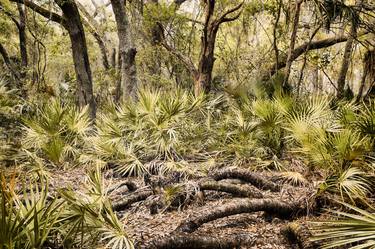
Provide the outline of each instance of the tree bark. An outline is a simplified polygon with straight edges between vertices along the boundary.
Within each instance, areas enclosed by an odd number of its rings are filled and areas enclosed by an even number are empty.
[[[64,25],[68,32],[71,41],[73,58],[78,85],[77,86],[77,91],[78,103],[81,108],[86,105],[88,105],[91,119],[95,119],[96,113],[96,104],[93,92],[93,87],[91,71],[85,35],[82,23],[80,18],[79,11],[77,6],[73,0],[55,0],[58,5],[61,9],[63,13]]]
[[[345,45],[344,53],[341,67],[340,69],[338,78],[337,83],[337,97],[340,98],[344,97],[345,88],[346,78],[350,63],[354,42],[357,35],[356,36],[357,31],[356,26],[354,23],[351,26],[350,33],[349,37]]]
[[[297,244],[300,249],[311,249],[320,248],[321,245],[320,245],[316,242],[311,241],[310,239],[312,235],[310,231],[306,225],[297,223],[298,222],[292,222],[287,225],[282,231],[290,242],[294,244]]]
[[[375,82],[375,49],[371,49],[367,51],[366,52],[363,59],[363,71],[361,80],[361,84],[359,90],[357,98],[358,102],[363,96],[366,83],[366,82],[370,82],[368,85],[370,89]]]
[[[249,186],[245,185],[238,185],[225,183],[221,182],[211,181],[205,181],[200,183],[199,182],[200,190],[210,190],[224,192],[232,194],[235,196],[241,197],[258,198],[262,198],[263,194],[258,190]]]
[[[101,32],[99,32],[98,24],[96,23],[95,19],[91,17],[91,16],[83,5],[77,1],[77,3],[76,1],[77,6],[83,15],[87,20],[83,20],[90,32],[92,34],[96,41],[99,47],[101,53],[103,66],[105,70],[109,70],[110,68],[108,57],[108,53],[106,45],[102,36]]]
[[[216,180],[218,181],[219,180],[231,178],[239,179],[250,183],[259,189],[270,190],[275,192],[280,190],[281,186],[270,181],[266,179],[260,175],[251,171],[243,169],[236,168],[234,169],[226,169],[215,172],[214,173],[212,177]]]
[[[157,238],[152,241],[149,246],[145,247],[148,249],[226,249],[239,248],[242,246],[251,246],[255,241],[252,236],[239,235],[235,235],[227,236],[224,238],[220,237],[216,237],[201,236],[185,234],[176,235],[166,236],[162,238]]]
[[[27,43],[26,26],[26,16],[23,4],[17,3],[17,6],[19,14],[19,23],[18,27],[19,31],[20,53],[21,59],[22,73],[21,71],[22,77],[26,77],[26,71],[25,71],[28,65]]]
[[[233,215],[263,211],[271,215],[274,215],[283,219],[290,219],[302,213],[305,213],[305,210],[296,204],[283,202],[278,200],[270,199],[245,199],[240,201],[236,200],[230,203],[213,208],[203,212],[198,215],[194,217],[189,218],[180,224],[176,231],[180,232],[184,232],[191,233],[197,230],[201,226],[206,223],[222,218]]]
[[[293,62],[292,57],[293,51],[295,46],[297,35],[299,20],[301,9],[302,0],[296,0],[295,6],[295,10],[293,20],[293,27],[292,31],[290,44],[289,46],[288,57],[286,63],[286,70],[285,77],[283,83],[283,87],[285,87],[288,83],[289,78],[291,70],[292,62]]]
[[[120,211],[124,210],[134,203],[145,200],[145,199],[153,194],[153,191],[149,190],[145,190],[143,191],[135,192],[126,197],[122,200],[114,203],[113,204],[112,206],[114,211]]]
[[[4,46],[0,43],[0,53],[2,56],[5,64],[8,68],[11,73],[16,80],[17,81],[19,81],[21,77],[19,74],[19,73],[15,68],[9,57],[8,53]]]
[[[200,95],[202,93],[207,93],[211,90],[212,74],[215,60],[214,53],[217,33],[219,29],[220,24],[236,20],[239,16],[241,12],[237,13],[234,17],[228,18],[227,16],[239,10],[242,6],[243,2],[235,7],[227,11],[221,16],[215,19],[214,17],[214,13],[216,1],[214,0],[205,0],[205,18],[202,36],[201,37],[201,49],[197,71],[194,76],[194,92],[196,96]]]
[[[117,88],[120,92],[116,94],[120,98],[122,97],[124,100],[129,97],[136,98],[137,90],[137,74],[136,67],[135,58],[137,51],[133,44],[131,36],[129,24],[127,14],[125,8],[125,0],[111,0],[112,7],[115,17],[117,27],[119,43],[119,51],[121,59],[121,65],[119,86]]]

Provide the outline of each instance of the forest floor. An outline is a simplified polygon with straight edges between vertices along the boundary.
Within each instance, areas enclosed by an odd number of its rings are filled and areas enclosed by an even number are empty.
[[[112,170],[106,170],[105,175],[105,185],[109,190],[108,195],[113,203],[120,203],[139,193],[150,191],[146,196],[136,200],[130,201],[128,205],[118,208],[117,213],[123,222],[129,235],[135,242],[136,248],[178,248],[172,247],[153,246],[161,238],[167,238],[180,233],[176,233],[180,225],[190,219],[227,205],[235,205],[249,197],[239,197],[232,193],[212,190],[205,190],[203,196],[186,197],[185,191],[185,200],[176,205],[164,205],[166,196],[164,189],[179,184],[198,183],[210,179],[195,177],[189,179],[164,176],[155,176],[146,184],[144,179],[132,177],[120,177],[113,174]],[[235,248],[273,248],[277,249],[292,248],[309,248],[302,245],[307,238],[298,238],[302,235],[292,234],[292,241],[286,232],[291,222],[305,227],[309,220],[322,219],[309,213],[290,219],[278,218],[261,211],[262,212],[245,212],[206,222],[188,235],[195,238],[207,237],[223,241],[232,236],[245,236],[247,242]],[[270,199],[288,204],[295,203],[303,203],[309,206],[309,202],[313,195],[316,183],[312,180],[300,186],[296,186],[280,180],[278,172],[268,171],[255,172],[260,177],[281,186],[280,190],[274,191],[254,188],[254,192],[260,192],[263,199]],[[80,168],[68,171],[56,171],[51,173],[52,177],[50,184],[53,188],[72,187],[78,191],[83,184],[85,177],[85,170]],[[214,182],[245,187],[253,185],[246,181],[231,179],[223,179]],[[136,185],[136,189],[131,189],[122,183],[130,182]],[[154,211],[150,208],[156,203],[160,204]],[[309,236],[309,231],[303,231],[307,233],[301,236]],[[186,246],[181,248],[198,248]],[[224,246],[216,248],[228,248]],[[202,248],[212,248],[210,247],[198,247]]]

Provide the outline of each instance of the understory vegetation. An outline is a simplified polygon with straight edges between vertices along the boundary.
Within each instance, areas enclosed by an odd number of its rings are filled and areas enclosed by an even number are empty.
[[[4,163],[14,165],[14,170],[2,172],[1,207],[1,244],[8,248],[42,248],[47,245],[62,244],[68,248],[86,246],[94,241],[112,248],[133,248],[133,243],[113,210],[107,192],[110,186],[104,186],[102,171],[111,168],[120,177],[143,177],[154,174],[165,175],[177,172],[187,179],[209,175],[209,171],[228,165],[253,171],[264,170],[277,172],[282,182],[298,186],[307,184],[307,175],[317,171],[314,199],[326,196],[348,207],[359,213],[355,215],[335,210],[334,215],[344,216],[346,220],[320,223],[317,239],[340,238],[327,244],[325,248],[365,241],[361,248],[370,248],[374,245],[368,241],[373,231],[374,219],[372,214],[350,205],[370,205],[374,180],[375,102],[338,101],[327,96],[314,95],[297,97],[279,92],[270,98],[248,94],[236,97],[225,94],[200,95],[196,97],[179,89],[165,93],[158,90],[144,89],[139,92],[138,100],[125,102],[118,105],[111,103],[102,107],[94,124],[90,120],[86,109],[78,110],[73,104],[57,98],[44,102],[31,103],[15,99],[14,93],[3,86],[1,114],[17,123],[16,139],[10,137],[2,142],[1,157]],[[62,189],[50,193],[48,183],[55,169],[71,170],[78,167],[86,168],[88,173],[83,190]],[[184,191],[185,185],[178,184],[164,188],[165,202],[169,205]],[[305,165],[303,169],[293,166],[289,157],[297,158]]]
[[[315,248],[360,249],[375,248],[375,8],[373,0],[48,0],[0,0],[0,249],[79,249],[100,248],[123,249],[207,249],[240,248],[311,249]]]

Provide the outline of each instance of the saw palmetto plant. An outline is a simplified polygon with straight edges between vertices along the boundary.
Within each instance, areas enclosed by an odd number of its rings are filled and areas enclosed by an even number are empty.
[[[24,125],[25,135],[22,141],[22,148],[46,160],[53,165],[60,166],[67,162],[74,162],[74,160],[78,158],[78,153],[83,145],[83,140],[88,134],[91,128],[89,118],[87,114],[87,107],[80,111],[74,107],[67,104],[62,104],[60,100],[56,99],[49,103],[36,108],[36,114],[28,118],[24,118]]]
[[[85,187],[85,191],[61,190],[59,192],[60,196],[65,202],[66,207],[60,218],[60,230],[64,245],[68,247],[72,247],[76,246],[85,247],[95,244],[103,243],[107,248],[116,249],[120,249],[124,248],[129,249],[133,248],[133,244],[126,232],[124,226],[114,213],[111,204],[106,196],[106,190],[103,181],[103,177],[100,172],[100,168],[96,167],[88,176],[87,182]]]
[[[322,248],[324,249],[335,248],[366,249],[375,248],[375,215],[372,209],[367,211],[345,203],[341,203],[350,211],[329,211],[332,215],[333,220],[312,223],[313,239],[311,240],[324,242]]]

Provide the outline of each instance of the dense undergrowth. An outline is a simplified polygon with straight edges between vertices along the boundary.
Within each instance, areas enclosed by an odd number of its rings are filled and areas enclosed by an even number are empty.
[[[371,195],[374,184],[375,108],[375,102],[338,101],[328,96],[296,96],[284,94],[274,94],[273,98],[250,95],[232,96],[215,94],[196,97],[180,89],[166,92],[148,89],[141,90],[136,101],[131,101],[117,105],[111,102],[102,105],[95,123],[90,121],[86,109],[80,110],[61,99],[50,99],[45,102],[27,102],[1,84],[0,117],[6,126],[2,126],[0,157],[4,169],[1,178],[1,206],[0,245],[4,248],[43,248],[48,245],[63,244],[65,248],[86,247],[94,242],[113,248],[132,248],[132,243],[126,234],[126,230],[113,212],[102,181],[101,170],[112,167],[119,176],[141,176],[149,174],[166,174],[177,171],[185,176],[204,175],[213,168],[228,165],[248,168],[252,170],[275,170],[280,172],[283,179],[294,184],[305,184],[307,172],[315,175],[320,182],[316,187],[316,197],[328,194],[358,213],[354,214],[336,211],[334,215],[345,216],[345,221],[321,223],[314,227],[317,231],[317,239],[328,240],[325,248],[350,244],[355,248],[372,248],[375,225],[375,220],[372,213],[351,206],[359,203],[362,207],[371,206]],[[52,193],[47,186],[53,169],[70,169],[74,167],[85,167],[88,173],[87,182],[83,192],[64,189]],[[304,169],[295,169],[289,158],[297,158],[305,163]]]

